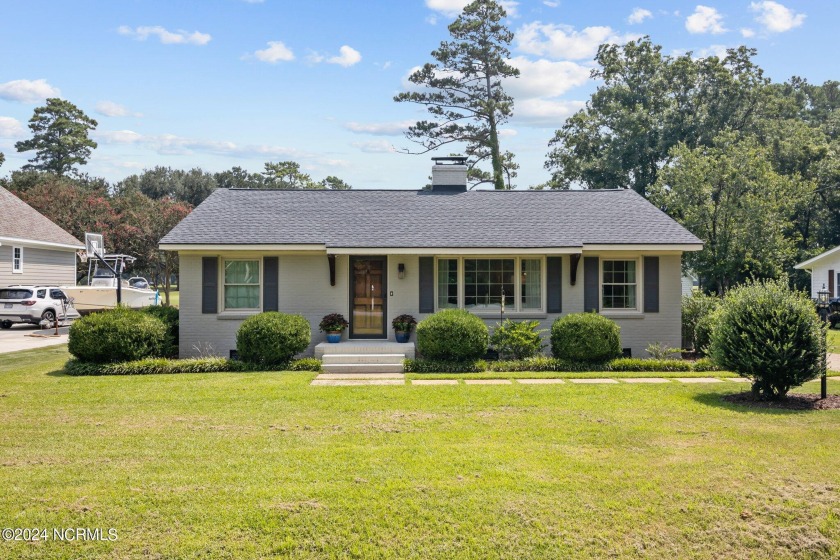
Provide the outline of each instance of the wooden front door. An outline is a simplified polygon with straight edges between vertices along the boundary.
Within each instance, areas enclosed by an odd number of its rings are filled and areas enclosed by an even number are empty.
[[[349,337],[354,338],[367,338],[378,339],[387,338],[386,323],[386,313],[387,299],[386,295],[387,257],[383,256],[367,257],[351,256],[350,261],[350,316],[350,326]]]

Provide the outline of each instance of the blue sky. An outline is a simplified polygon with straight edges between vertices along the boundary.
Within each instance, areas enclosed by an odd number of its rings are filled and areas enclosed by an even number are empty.
[[[156,165],[219,171],[236,165],[260,172],[265,161],[295,160],[317,180],[329,175],[340,176],[356,188],[419,188],[426,182],[433,154],[410,156],[394,150],[413,147],[399,132],[425,114],[419,106],[391,101],[404,88],[409,70],[431,60],[430,53],[448,34],[446,28],[466,2],[462,0],[382,0],[354,1],[206,0],[201,2],[144,0],[60,1],[4,2],[0,33],[0,149],[8,158],[0,173],[19,168],[32,155],[15,153],[13,142],[29,136],[26,122],[46,97],[58,96],[70,100],[100,122],[93,137],[100,143],[85,171],[114,181]],[[548,174],[543,168],[547,144],[564,119],[583,104],[598,84],[587,77],[598,45],[648,34],[670,54],[690,50],[702,55],[743,44],[759,49],[757,61],[775,82],[797,74],[814,83],[840,78],[839,63],[830,46],[835,43],[840,2],[792,0],[709,1],[705,2],[524,0],[507,2],[510,27],[516,34],[511,57],[523,76],[507,86],[515,99],[514,118],[504,127],[503,148],[514,152],[521,166],[519,188],[546,181]]]

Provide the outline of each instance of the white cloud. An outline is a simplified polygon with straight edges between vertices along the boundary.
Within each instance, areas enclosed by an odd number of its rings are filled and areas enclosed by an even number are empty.
[[[280,61],[289,61],[294,60],[295,57],[293,52],[281,41],[269,41],[267,44],[267,48],[253,52],[254,57],[261,61],[274,64]]]
[[[123,25],[118,28],[118,33],[122,35],[134,37],[135,39],[143,41],[147,39],[151,36],[157,36],[162,44],[179,44],[206,45],[212,38],[210,34],[198,32],[199,31],[190,32],[182,30],[174,31],[170,31],[161,26],[140,26],[133,29],[131,27]]]
[[[31,80],[21,80],[15,80],[0,84],[0,99],[15,101],[26,103],[33,103],[41,101],[47,98],[59,97],[61,91],[48,83],[45,79]]]
[[[687,17],[685,23],[686,30],[693,34],[700,34],[704,33],[719,34],[724,33],[726,30],[723,25],[723,16],[715,8],[702,5],[697,5],[693,14]]]
[[[187,138],[171,134],[155,135],[145,135],[129,130],[120,130],[116,131],[99,131],[92,133],[96,140],[106,144],[140,145],[153,150],[162,155],[189,155],[197,152],[223,156],[267,158],[275,157],[292,158],[311,158],[315,155],[302,152],[296,149],[279,146],[265,145],[241,145],[227,141],[217,141]]]
[[[796,13],[780,3],[770,0],[759,1],[750,3],[750,9],[757,13],[755,20],[761,24],[767,32],[774,33],[778,33],[785,32],[802,25],[807,15],[800,13]]]
[[[449,17],[454,18],[461,14],[462,10],[471,0],[426,0],[425,3],[428,8]],[[511,0],[501,0],[499,3],[505,10],[509,17],[515,17],[517,13],[518,2]]]
[[[741,35],[746,38],[750,38],[755,36],[755,32],[753,29],[749,28],[741,28],[740,31]]]
[[[548,7],[552,8],[556,8],[559,6],[559,2],[548,0],[544,0],[542,3]]]
[[[646,19],[652,18],[654,16],[650,10],[636,7],[627,19],[628,24],[637,24],[642,23]]]
[[[101,101],[96,104],[95,109],[99,114],[110,117],[123,117],[128,116],[137,117],[141,117],[142,114],[131,111],[124,106],[111,101]]]
[[[513,137],[517,135],[518,131],[514,129],[502,129],[498,131],[498,135],[501,137]]]
[[[590,69],[572,61],[550,61],[545,59],[531,60],[523,56],[519,56],[507,61],[513,66],[520,70],[520,77],[507,79],[504,83],[505,90],[516,99],[532,97],[553,97],[561,95],[573,88],[582,85],[588,81],[590,74]]]
[[[351,145],[366,153],[392,153],[397,151],[392,144],[385,140],[371,140],[373,141],[359,142],[355,142]]]
[[[587,27],[580,31],[576,31],[572,26],[561,24],[545,24],[538,21],[521,26],[515,34],[518,49],[525,53],[562,59],[578,60],[592,58],[601,44],[606,43],[622,44],[639,36],[634,34],[620,35],[608,26],[601,26]]]
[[[560,128],[568,117],[585,106],[585,102],[581,101],[559,100],[552,100],[535,98],[522,100],[516,103],[514,115],[510,122],[540,127],[555,128]]]
[[[362,57],[358,51],[347,45],[342,45],[339,50],[339,55],[328,58],[326,63],[337,64],[344,67],[349,67],[354,65],[361,61]]]
[[[25,133],[24,127],[20,121],[11,117],[0,116],[0,138],[15,138],[22,137]]]
[[[402,135],[408,127],[414,125],[416,121],[403,120],[405,121],[398,121],[374,123],[370,123],[348,122],[343,125],[345,129],[355,133],[383,136],[393,136]]]
[[[727,55],[727,45],[715,44],[700,50],[696,52],[694,58],[707,58],[711,56],[715,56],[720,59],[724,59]]]

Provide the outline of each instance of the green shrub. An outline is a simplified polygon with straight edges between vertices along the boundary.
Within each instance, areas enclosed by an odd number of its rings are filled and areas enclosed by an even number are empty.
[[[721,307],[719,320],[712,334],[710,352],[715,364],[753,380],[753,393],[767,399],[779,399],[791,389],[819,375],[822,346],[822,324],[815,312],[813,303],[804,292],[790,290],[785,280],[769,280],[748,283],[732,290],[727,294]]]
[[[499,354],[500,358],[520,360],[538,355],[545,346],[542,341],[542,335],[546,330],[538,330],[539,321],[525,321],[519,322],[508,319],[497,325],[490,339],[490,344]]]
[[[707,355],[711,342],[712,334],[719,320],[720,314],[720,308],[719,306],[712,311],[702,316],[697,322],[694,328],[694,337],[693,348],[698,355],[703,356]]]
[[[465,310],[453,309],[447,309],[434,314],[419,323],[416,330],[417,348],[423,358],[434,360],[452,361],[457,362],[474,360],[484,356],[488,346],[488,328],[481,319]]]
[[[302,315],[294,315],[277,312],[265,312],[250,317],[243,322],[236,335],[236,341],[237,353],[241,361],[264,365],[280,365],[289,362],[294,356],[307,348],[311,340],[311,334],[309,322]]]
[[[65,365],[64,370],[68,375],[77,376],[127,375],[140,375],[196,373],[237,372],[266,371],[320,371],[321,363],[315,358],[305,358],[288,363],[272,366],[265,366],[219,357],[171,360],[163,358],[149,358],[135,361],[101,364],[85,362],[75,359],[69,360]]]
[[[652,359],[660,360],[665,359],[669,359],[676,355],[680,355],[681,350],[677,348],[673,348],[662,342],[649,343],[645,350]]]
[[[487,370],[487,363],[483,360],[455,361],[449,361],[422,359],[407,359],[403,361],[405,373],[479,373]]]
[[[406,373],[479,373],[487,371],[498,372],[662,372],[702,372],[719,370],[707,358],[696,362],[677,359],[654,359],[620,358],[600,363],[573,361],[542,356],[538,356],[527,359],[483,362],[483,360],[460,362],[449,362],[423,359],[405,360],[404,364]]]
[[[702,339],[698,339],[697,327],[699,322],[712,313],[720,306],[721,300],[719,297],[706,295],[701,291],[697,290],[682,298],[682,335],[684,347],[698,352],[707,347],[709,342],[708,338]],[[707,330],[699,336],[708,336],[711,325],[708,320],[704,326]]]
[[[551,346],[554,357],[568,360],[588,362],[603,362],[621,355],[620,330],[615,322],[603,316],[593,313],[577,313],[567,315],[554,321],[551,330]]]
[[[149,306],[141,309],[141,311],[159,319],[167,326],[167,338],[163,355],[167,357],[177,357],[179,352],[179,312],[178,308],[166,305],[158,305],[154,306]]]
[[[125,307],[118,308],[90,314],[77,320],[69,329],[68,351],[80,361],[96,363],[121,362],[153,357],[161,357],[167,349],[167,328],[163,321],[146,313]]]
[[[829,314],[828,319],[831,328],[834,329],[839,322],[840,324],[840,312],[833,312]]]

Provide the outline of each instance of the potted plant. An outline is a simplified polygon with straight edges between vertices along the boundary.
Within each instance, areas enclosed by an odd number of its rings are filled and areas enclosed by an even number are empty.
[[[327,341],[331,343],[337,343],[341,341],[342,332],[350,325],[340,313],[332,313],[323,317],[319,325],[320,332],[327,332]]]
[[[416,319],[412,315],[402,314],[393,319],[392,326],[394,328],[396,341],[400,343],[407,343],[409,340],[412,329],[413,330],[417,323]]]

